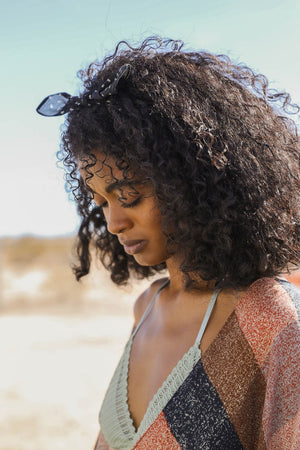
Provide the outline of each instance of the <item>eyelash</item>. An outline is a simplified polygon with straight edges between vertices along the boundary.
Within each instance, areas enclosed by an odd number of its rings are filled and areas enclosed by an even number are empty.
[[[132,208],[138,205],[140,202],[142,198],[143,197],[140,197],[138,198],[129,204],[123,203],[122,202],[122,207],[127,208]],[[107,202],[105,202],[99,206],[102,208],[107,206]]]

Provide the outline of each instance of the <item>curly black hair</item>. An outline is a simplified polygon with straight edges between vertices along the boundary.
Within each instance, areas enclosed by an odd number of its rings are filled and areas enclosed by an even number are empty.
[[[66,169],[67,190],[73,193],[81,220],[77,241],[77,263],[73,268],[77,281],[90,271],[91,243],[96,247],[98,256],[117,285],[125,284],[132,273],[140,278],[147,277],[165,268],[165,263],[150,267],[139,265],[132,256],[127,255],[116,237],[108,232],[101,207],[96,206],[78,171],[78,159],[86,155],[90,160],[97,149],[112,157],[127,177],[129,168],[138,168],[152,184],[162,219],[162,228],[167,234],[167,244],[181,259],[180,269],[186,275],[187,287],[197,287],[197,279],[212,281],[221,286],[239,287],[248,285],[259,277],[272,276],[288,271],[300,262],[300,171],[300,146],[297,127],[290,114],[299,112],[299,107],[291,102],[289,94],[270,89],[267,78],[244,65],[233,63],[228,56],[199,51],[189,52],[183,51],[183,42],[150,37],[136,49],[123,40],[118,44],[113,54],[102,61],[95,61],[84,71],[78,72],[83,84],[82,96],[100,89],[108,78],[112,79],[123,64],[131,64],[131,75],[120,84],[117,94],[97,104],[70,111],[65,122],[61,150],[56,154]],[[94,164],[86,163],[87,170]],[[169,233],[170,224],[176,224]]]

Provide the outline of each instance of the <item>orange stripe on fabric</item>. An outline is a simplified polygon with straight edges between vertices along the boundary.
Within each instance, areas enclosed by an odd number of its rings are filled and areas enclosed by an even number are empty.
[[[267,441],[271,439],[271,436],[276,434],[283,426],[299,414],[300,404],[300,339],[299,324],[294,322],[284,329],[276,339],[262,369],[267,382],[266,396],[264,408],[263,419],[265,434]],[[298,433],[300,434],[300,425],[298,421]],[[300,436],[299,437],[299,449],[300,447]]]
[[[253,283],[238,304],[235,311],[239,322],[240,327],[249,343],[256,358],[259,364],[262,365],[268,354],[273,341],[278,334],[289,324],[297,320],[297,312],[288,294],[285,290],[276,280],[268,278],[264,278]]]
[[[292,450],[299,450],[300,442],[300,413],[298,413],[296,417],[295,417],[287,423],[274,434],[268,446],[268,450],[285,450],[283,449]]]
[[[141,437],[132,450],[148,450],[152,449],[159,450],[177,450],[182,449],[171,432],[171,431],[165,418],[163,410],[147,430]]]

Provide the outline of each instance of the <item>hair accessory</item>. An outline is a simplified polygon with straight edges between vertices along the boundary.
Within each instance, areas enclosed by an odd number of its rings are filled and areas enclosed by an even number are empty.
[[[75,96],[71,96],[70,94],[63,92],[58,93],[47,96],[39,105],[36,109],[37,112],[42,115],[47,117],[58,116],[65,114],[79,107],[86,106],[90,106],[94,104],[99,104],[108,97],[117,93],[117,90],[120,80],[125,79],[129,76],[132,66],[129,64],[124,64],[118,71],[115,77],[112,81],[108,78],[102,85],[100,90],[96,90],[91,93],[86,94],[81,97]]]

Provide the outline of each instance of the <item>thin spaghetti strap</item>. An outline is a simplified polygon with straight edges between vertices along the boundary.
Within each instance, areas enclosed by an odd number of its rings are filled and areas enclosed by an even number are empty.
[[[199,345],[200,345],[202,337],[206,328],[208,322],[214,306],[219,293],[221,289],[216,289],[213,294],[211,298],[210,302],[207,309],[203,320],[198,334],[195,343],[196,343]]]
[[[132,337],[134,337],[140,327],[150,312],[154,303],[154,302],[158,295],[161,291],[170,281],[168,278],[157,290],[154,294],[150,301],[141,318],[136,328],[134,329],[132,333]]]

